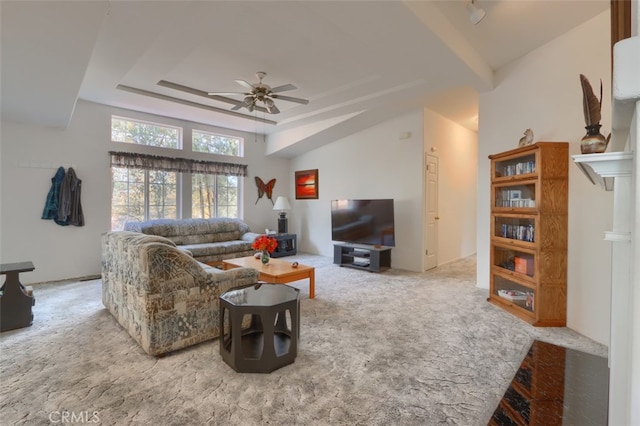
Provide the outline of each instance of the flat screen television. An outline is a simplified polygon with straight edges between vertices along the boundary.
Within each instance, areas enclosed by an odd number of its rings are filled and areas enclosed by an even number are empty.
[[[331,224],[332,240],[348,243],[389,246],[395,246],[394,215],[394,199],[345,199],[345,200],[331,200]]]

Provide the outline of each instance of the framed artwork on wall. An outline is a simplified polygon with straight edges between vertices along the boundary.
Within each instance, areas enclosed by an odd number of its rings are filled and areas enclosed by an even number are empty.
[[[318,199],[318,169],[298,171],[295,172],[295,195],[296,199]]]

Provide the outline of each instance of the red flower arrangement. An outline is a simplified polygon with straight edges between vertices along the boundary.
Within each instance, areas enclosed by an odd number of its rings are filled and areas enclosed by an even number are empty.
[[[262,235],[256,239],[252,244],[252,248],[256,250],[260,250],[262,251],[267,250],[270,254],[277,248],[278,244],[276,239],[269,237],[265,235]]]

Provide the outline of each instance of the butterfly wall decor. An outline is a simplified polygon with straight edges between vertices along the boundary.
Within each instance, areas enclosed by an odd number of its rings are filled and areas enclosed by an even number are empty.
[[[258,197],[255,203],[256,204],[264,195],[266,193],[268,199],[274,204],[274,202],[272,199],[273,188],[274,188],[276,182],[275,178],[270,180],[265,184],[260,177],[256,176],[255,180],[258,190]]]

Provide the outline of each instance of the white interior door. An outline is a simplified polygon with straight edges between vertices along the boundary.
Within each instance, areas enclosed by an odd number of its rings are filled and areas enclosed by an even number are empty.
[[[425,271],[437,267],[438,219],[438,157],[431,155],[426,155],[426,196],[427,204],[426,208],[427,214],[426,239],[425,264]]]

